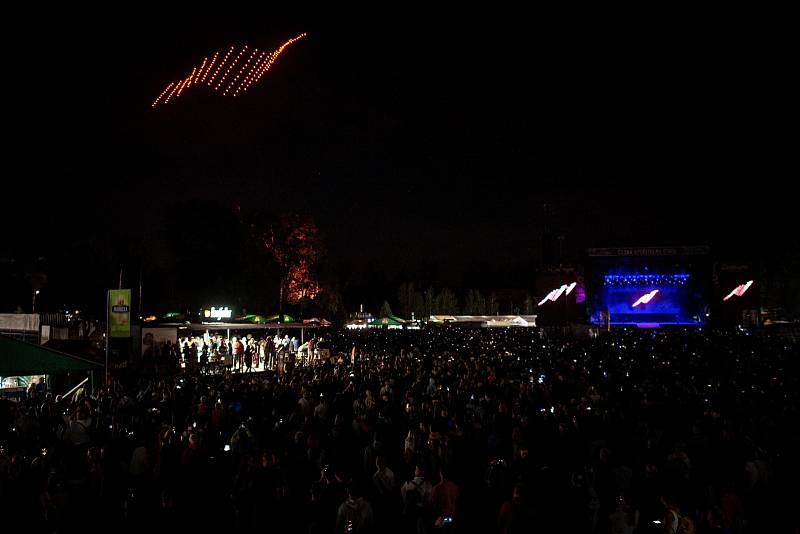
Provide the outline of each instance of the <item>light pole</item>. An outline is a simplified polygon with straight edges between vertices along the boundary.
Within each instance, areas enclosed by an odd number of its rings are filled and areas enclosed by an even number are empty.
[[[35,308],[36,294],[37,296],[40,292],[40,290],[36,289],[33,291],[32,306],[32,313],[35,313]]]

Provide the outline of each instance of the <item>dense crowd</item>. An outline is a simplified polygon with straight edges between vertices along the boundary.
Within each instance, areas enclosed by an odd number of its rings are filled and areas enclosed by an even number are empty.
[[[256,372],[270,370],[283,373],[286,368],[291,369],[297,365],[308,365],[329,354],[325,339],[312,334],[308,340],[303,342],[295,336],[290,337],[287,333],[282,337],[277,333],[273,336],[263,330],[254,332],[244,332],[229,338],[224,334],[207,332],[203,334],[180,337],[174,344],[169,340],[162,343],[155,343],[150,333],[145,340],[145,348],[141,360],[137,362],[137,371],[146,374],[169,374],[182,369],[189,373],[218,374],[230,371],[235,373]]]
[[[4,525],[16,518],[30,532],[88,531],[111,526],[132,530],[190,528],[201,531],[225,529],[315,533],[580,532],[606,534],[695,531],[733,533],[798,532],[798,426],[798,347],[788,340],[742,331],[614,331],[589,340],[551,339],[532,329],[457,329],[445,328],[416,331],[332,331],[328,336],[332,356],[302,366],[252,373],[201,374],[195,367],[154,379],[118,376],[109,388],[83,389],[66,399],[33,389],[24,403],[5,402],[1,411],[0,500]]]

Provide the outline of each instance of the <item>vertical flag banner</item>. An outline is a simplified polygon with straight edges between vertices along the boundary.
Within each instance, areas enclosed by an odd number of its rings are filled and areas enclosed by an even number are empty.
[[[118,290],[109,290],[109,328],[111,337],[131,337],[130,325],[131,289],[120,289]]]

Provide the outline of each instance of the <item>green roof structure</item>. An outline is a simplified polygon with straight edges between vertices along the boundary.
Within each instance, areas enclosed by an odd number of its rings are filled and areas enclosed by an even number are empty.
[[[384,317],[377,318],[370,322],[369,325],[371,327],[394,326],[401,326],[405,325],[408,321],[395,316],[388,316]]]
[[[294,322],[294,318],[286,314],[283,314],[283,322],[286,323],[292,323]],[[274,315],[267,317],[267,322],[277,322],[279,317],[279,315]]]
[[[0,376],[11,376],[45,374],[53,374],[61,372],[102,369],[103,365],[38,345],[27,343],[0,334]]]

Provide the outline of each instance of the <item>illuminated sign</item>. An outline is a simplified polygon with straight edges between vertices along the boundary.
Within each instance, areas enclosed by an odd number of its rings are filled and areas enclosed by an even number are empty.
[[[227,307],[212,307],[209,309],[205,309],[203,313],[204,318],[213,320],[230,319],[232,316],[232,310]]]
[[[108,316],[110,335],[112,337],[130,337],[130,313],[131,293],[131,289],[119,289],[117,290],[109,290],[108,298],[109,312]]]
[[[588,256],[593,257],[635,256],[646,257],[700,255],[707,255],[710,251],[709,247],[705,246],[679,246],[675,247],[647,247],[625,248],[592,248],[588,249]]]

